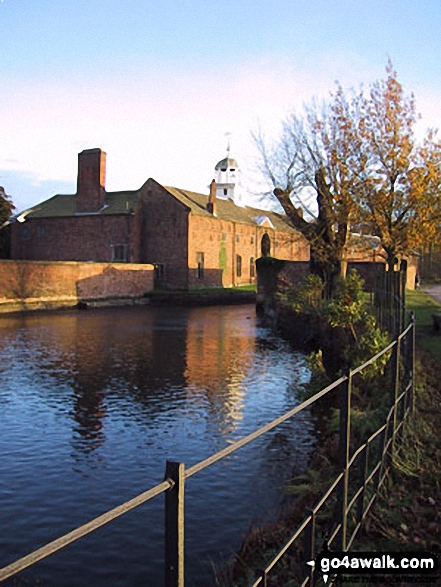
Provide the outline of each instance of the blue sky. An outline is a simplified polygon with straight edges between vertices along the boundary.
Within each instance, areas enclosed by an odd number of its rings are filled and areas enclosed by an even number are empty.
[[[298,110],[313,97],[326,97],[338,79],[345,88],[368,85],[382,76],[389,56],[407,93],[414,92],[424,127],[441,127],[441,2],[435,0],[292,0],[252,1],[173,0],[0,0],[1,58],[0,124],[2,141],[0,152],[0,181],[20,210],[58,193],[75,192],[77,153],[87,148],[102,147],[107,153],[107,190],[136,189],[150,176],[162,183],[207,193],[216,162],[226,155],[226,132],[231,132],[232,153],[242,166],[242,180],[251,194],[261,188],[254,170],[257,156],[249,134],[260,125],[268,136],[277,136],[281,121],[290,110]]]

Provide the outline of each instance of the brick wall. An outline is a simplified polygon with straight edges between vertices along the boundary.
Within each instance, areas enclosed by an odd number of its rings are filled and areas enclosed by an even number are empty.
[[[189,228],[189,252],[188,261],[189,287],[246,285],[255,282],[255,260],[259,255],[260,241],[257,227],[251,225],[235,223],[213,217],[205,217],[193,215],[190,219]],[[204,264],[202,274],[198,266],[198,260],[203,253]]]
[[[190,287],[217,286],[225,287],[255,283],[257,279],[255,264],[256,259],[261,256],[261,240],[265,233],[269,235],[271,243],[271,251],[276,251],[278,257],[284,259],[309,260],[309,246],[301,236],[290,232],[281,232],[267,227],[229,222],[221,219],[193,215],[189,217],[188,282]],[[203,273],[198,266],[198,262],[201,258],[203,253]]]
[[[287,288],[293,285],[298,287],[309,272],[309,262],[287,261],[284,265],[282,270],[278,274],[278,291],[285,292]],[[350,261],[347,265],[347,272],[354,269],[358,272],[360,276],[365,282],[364,286],[366,290],[373,291],[377,282],[377,278],[385,269],[385,263],[380,261]],[[411,257],[408,262],[406,287],[409,289],[414,289],[415,283],[415,277],[417,265],[417,261],[415,257]]]
[[[77,189],[76,206],[77,212],[97,212],[104,206],[105,198],[106,154],[100,149],[88,149],[78,154],[78,168]]]
[[[81,261],[112,262],[112,247],[116,245],[128,245],[128,259],[133,262],[138,262],[137,251],[134,241],[135,225],[134,215],[122,214],[120,215],[91,215],[67,217],[32,218],[23,223],[15,222],[12,226],[11,246],[13,259],[30,260]]]
[[[157,283],[165,288],[187,288],[188,282],[188,272],[187,268],[188,248],[187,238],[188,232],[188,221],[189,209],[177,200],[155,181],[150,178],[139,191],[139,213],[137,217],[137,226],[135,230],[139,239],[139,263],[162,264],[162,283]]]
[[[26,261],[0,261],[0,311],[7,311],[34,308],[73,306],[79,302],[108,301],[124,298],[136,300],[153,289],[154,272],[152,266],[148,265],[40,261],[36,262]]]

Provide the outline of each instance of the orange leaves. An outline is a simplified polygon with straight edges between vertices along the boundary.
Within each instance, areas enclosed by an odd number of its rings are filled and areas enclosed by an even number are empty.
[[[330,263],[341,255],[350,228],[368,230],[374,235],[379,236],[390,259],[408,252],[428,239],[434,240],[441,231],[441,145],[434,131],[430,131],[422,145],[417,144],[414,134],[414,127],[418,117],[414,96],[405,93],[390,59],[386,67],[386,78],[371,84],[368,93],[352,91],[345,93],[339,83],[326,104],[313,103],[306,107],[302,116],[293,114],[285,121],[283,135],[279,144],[275,146],[272,159],[268,157],[268,152],[259,144],[266,172],[275,187],[282,187],[284,196],[278,200],[287,212],[294,201],[303,202],[306,195],[314,191],[318,212],[315,223],[300,222],[295,217],[295,227],[302,231],[314,247],[321,250]]]

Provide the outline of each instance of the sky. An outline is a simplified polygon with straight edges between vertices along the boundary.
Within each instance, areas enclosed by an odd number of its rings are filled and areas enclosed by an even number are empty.
[[[263,185],[257,172],[258,154],[251,136],[260,127],[268,138],[277,138],[284,118],[315,98],[326,99],[338,80],[346,90],[384,78],[389,57],[406,92],[415,94],[421,129],[441,126],[441,0],[266,0],[0,0],[0,137],[0,181],[19,211],[59,193],[76,192],[77,154],[84,149],[100,147],[107,153],[107,191],[138,189],[150,176],[162,184],[207,193],[216,163],[226,155],[227,142],[242,171],[242,181],[252,206]]]

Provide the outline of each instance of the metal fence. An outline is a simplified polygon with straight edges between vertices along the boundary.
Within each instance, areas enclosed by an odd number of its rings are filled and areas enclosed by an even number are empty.
[[[371,308],[380,326],[395,336],[404,329],[406,318],[406,308],[405,299],[407,276],[407,261],[402,261],[398,271],[391,270],[382,272],[377,275],[373,293],[372,307]]]
[[[327,388],[328,392],[338,387],[340,400],[339,445],[340,472],[293,535],[260,573],[252,587],[267,586],[270,573],[281,559],[297,541],[303,541],[302,553],[304,562],[314,559],[323,547],[346,551],[350,549],[363,522],[374,502],[391,468],[403,434],[405,419],[413,409],[415,358],[415,330],[413,314],[410,323],[395,341],[363,365],[353,370]],[[351,402],[353,378],[358,374],[381,358],[385,353],[391,353],[390,366],[391,382],[390,386],[391,396],[390,408],[384,423],[362,444],[351,454],[350,448],[351,428]],[[331,528],[325,542],[318,545],[316,520],[320,513],[333,497],[336,504],[336,510]],[[311,567],[301,583],[302,587],[316,584],[315,567]]]
[[[317,553],[317,518],[324,507],[334,499],[336,506],[336,513],[327,541],[328,547],[337,546],[339,550],[345,551],[350,548],[390,469],[403,431],[404,422],[413,405],[414,371],[414,321],[412,315],[410,323],[392,343],[363,365],[351,371],[290,411],[206,459],[188,468],[182,463],[167,461],[165,471],[165,480],[145,492],[0,570],[0,581],[7,579],[157,496],[165,493],[165,546],[164,550],[165,570],[165,587],[184,587],[185,564],[184,549],[184,487],[187,479],[231,454],[293,417],[334,390],[338,390],[340,401],[340,431],[339,438],[340,472],[292,536],[259,574],[252,586],[266,586],[273,569],[296,542],[301,541],[303,545],[304,561],[314,558]],[[390,409],[384,424],[351,454],[351,402],[354,377],[388,353],[390,354],[391,392]],[[302,585],[312,585],[316,579],[312,567],[304,577]]]

